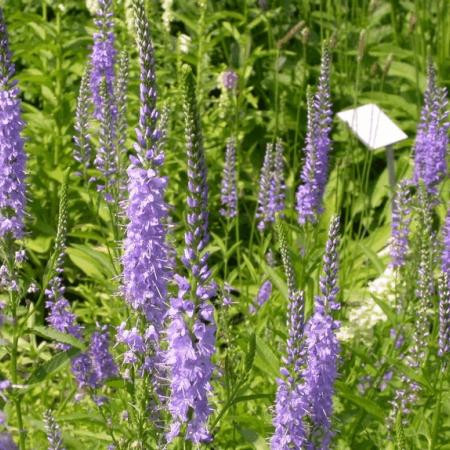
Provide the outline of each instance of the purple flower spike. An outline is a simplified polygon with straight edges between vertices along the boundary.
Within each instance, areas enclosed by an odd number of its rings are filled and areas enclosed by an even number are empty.
[[[115,39],[113,30],[112,13],[112,0],[98,0],[98,8],[95,21],[98,30],[94,35],[94,42],[91,57],[91,74],[90,81],[94,107],[94,116],[100,120],[103,113],[103,107],[104,99],[100,91],[100,86],[104,78],[106,86],[107,99],[114,99],[114,90],[115,74],[114,70],[116,55],[114,44]]]
[[[335,332],[339,325],[327,312],[316,306],[316,311],[307,324],[305,331],[306,336],[307,360],[304,376],[305,380],[304,393],[309,402],[308,410],[312,424],[309,439],[316,449],[328,449],[333,434],[331,428],[332,406],[332,399],[334,391],[334,384],[337,374],[337,363],[340,347]]]
[[[62,439],[61,432],[60,428],[58,424],[55,420],[51,411],[47,410],[44,414],[44,421],[48,442],[48,450],[65,450],[65,448]]]
[[[165,359],[170,373],[171,392],[168,404],[168,408],[172,416],[172,423],[167,437],[170,442],[185,429],[185,438],[195,443],[209,442],[211,437],[207,428],[207,420],[212,411],[208,398],[211,390],[210,379],[214,369],[211,358],[215,351],[215,335],[216,329],[211,299],[216,293],[217,287],[210,279],[211,274],[207,263],[208,255],[204,250],[209,238],[208,227],[208,212],[207,208],[208,198],[206,164],[201,132],[200,119],[196,106],[195,90],[192,72],[188,66],[183,67],[185,128],[188,160],[188,189],[186,230],[185,237],[185,249],[183,261],[189,274],[189,280],[176,274],[175,279],[178,285],[178,297],[171,300],[171,307],[168,314],[170,321],[167,331],[169,346]]]
[[[230,139],[227,141],[225,162],[221,187],[221,200],[222,206],[220,213],[225,217],[231,218],[237,216],[237,202],[236,169],[236,145],[234,139]]]
[[[153,44],[150,33],[150,26],[142,2],[135,2],[135,16],[137,36],[137,41],[139,52],[140,76],[140,99],[139,124],[136,131],[137,137],[137,142],[135,145],[136,156],[141,163],[145,161],[152,167],[160,166],[164,161],[164,156],[159,145],[163,137],[163,132],[160,125],[160,114],[156,107],[157,98],[155,64]]]
[[[270,209],[270,195],[272,184],[273,156],[273,147],[271,144],[267,144],[263,164],[261,171],[259,185],[258,204],[256,216],[259,220],[257,227],[261,232],[265,229],[268,223],[272,221],[272,212]]]
[[[140,65],[140,109],[139,124],[136,130],[137,142],[135,146],[136,156],[131,156],[131,163],[128,169],[128,200],[126,204],[126,213],[128,220],[124,242],[123,267],[123,291],[125,299],[133,309],[144,314],[148,321],[154,325],[157,333],[161,332],[167,309],[167,282],[170,272],[168,258],[168,249],[166,241],[166,221],[168,209],[164,196],[168,180],[160,175],[159,168],[164,159],[160,145],[161,133],[158,128],[159,115],[156,109],[156,86],[153,50],[147,18],[142,2],[135,2],[135,9]]]
[[[274,223],[276,214],[283,211],[285,206],[285,192],[284,167],[283,146],[280,140],[277,140],[276,144],[267,144],[263,165],[260,176],[260,182],[258,198],[258,206],[256,216],[259,220],[257,227],[262,232],[269,223]]]
[[[126,301],[135,310],[142,312],[150,323],[154,324],[160,331],[167,308],[166,301],[168,271],[165,219],[167,215],[167,206],[164,199],[164,194],[167,183],[166,179],[159,176],[155,170],[131,165],[128,170],[128,189],[129,197],[126,208],[126,213],[129,220],[124,241],[123,268],[123,290]]]
[[[87,352],[77,355],[72,361],[72,371],[78,384],[79,389],[96,389],[101,387],[107,379],[114,377],[119,373],[112,357],[109,351],[109,334],[105,325],[92,334],[89,347]]]
[[[317,91],[314,96],[308,95],[308,120],[305,153],[305,161],[301,175],[302,183],[297,190],[297,206],[298,220],[300,224],[311,223],[316,223],[319,215],[322,211],[322,200],[328,177],[328,162],[331,149],[331,141],[330,136],[332,121],[332,114],[330,96],[330,55],[328,49],[324,47],[322,58],[321,69]]]
[[[297,292],[290,298],[288,320],[288,339],[287,343],[286,356],[283,360],[283,366],[280,371],[283,378],[276,379],[278,386],[276,395],[275,412],[273,423],[275,428],[275,432],[271,439],[271,448],[274,450],[286,450],[294,448],[305,448],[306,440],[306,430],[303,421],[305,415],[308,407],[307,400],[300,388],[301,368],[303,361],[303,316],[298,311],[302,311],[304,299],[302,292]]]
[[[170,324],[167,330],[169,349],[166,356],[166,364],[171,368],[171,395],[169,399],[168,407],[173,419],[167,438],[170,442],[180,433],[182,424],[187,423],[186,434],[186,439],[196,442],[207,442],[211,439],[206,424],[208,417],[212,411],[208,401],[208,396],[211,391],[210,378],[214,369],[211,358],[215,351],[215,328],[212,305],[206,303],[200,306],[198,314],[194,317],[194,303],[188,299],[193,295],[189,281],[185,278],[177,276],[176,280],[179,288],[178,297],[171,300],[171,307],[169,311]],[[191,330],[187,324],[188,319],[195,320]]]
[[[284,149],[281,140],[277,140],[273,150],[273,168],[269,193],[269,210],[273,213],[270,215],[274,218],[277,213],[281,213],[285,207],[285,191],[284,166],[284,155],[283,157]]]
[[[449,277],[448,273],[444,272],[441,277],[439,289],[439,328],[438,351],[438,355],[441,357],[450,352],[450,296]]]
[[[20,105],[20,92],[12,79],[15,69],[11,59],[7,30],[2,8],[0,11],[0,238],[7,236],[17,239],[22,237],[24,232],[25,202],[25,170],[26,158],[24,150],[24,142],[21,136],[24,124],[21,118]]]
[[[236,72],[230,69],[225,71],[221,74],[222,83],[225,88],[225,89],[230,90],[230,91],[236,89],[238,81],[238,76]]]
[[[11,435],[8,433],[0,433],[0,448],[3,450],[18,450],[17,446],[14,442]]]
[[[76,316],[71,310],[70,304],[64,295],[65,289],[63,280],[64,264],[67,230],[67,179],[65,179],[61,189],[59,211],[57,235],[56,235],[54,252],[55,260],[54,275],[50,281],[48,287],[45,292],[46,298],[45,305],[48,311],[47,321],[51,327],[60,332],[66,333],[80,339],[82,330],[81,326],[76,323]],[[65,350],[71,347],[67,344],[58,344],[58,348]]]
[[[95,375],[95,383],[97,387],[101,386],[106,380],[117,375],[118,371],[113,359],[109,351],[109,335],[106,326],[102,326],[99,331],[95,331],[91,337],[89,349],[89,353],[91,360],[92,371]]]
[[[330,224],[328,239],[326,245],[323,261],[322,275],[320,278],[320,289],[321,295],[317,298],[316,302],[319,309],[323,309],[327,311],[340,309],[340,305],[336,301],[339,290],[337,283],[338,281],[337,277],[339,265],[338,256],[338,247],[340,242],[339,237],[339,217],[334,217]]]
[[[90,71],[90,67],[88,67],[82,77],[80,87],[77,103],[75,121],[75,126],[74,126],[76,133],[73,138],[75,145],[74,158],[82,167],[84,171],[91,167],[92,149],[92,145],[89,133],[89,123],[90,95],[89,85]]]
[[[409,227],[411,220],[410,214],[411,200],[409,189],[411,183],[407,180],[403,180],[399,184],[395,194],[392,211],[392,234],[390,242],[391,263],[390,263],[393,268],[399,268],[403,266],[405,262],[405,258],[408,251],[409,241]]]
[[[447,163],[446,159],[448,144],[448,131],[450,124],[448,120],[447,101],[447,92],[446,88],[437,86],[435,68],[430,61],[428,68],[428,81],[424,99],[424,105],[422,109],[420,122],[418,126],[415,144],[413,152],[415,165],[414,174],[414,180],[416,184],[422,179],[429,192],[436,192],[435,187],[443,178],[447,173]]]
[[[443,241],[442,262],[442,271],[450,277],[450,209],[448,210],[443,229]]]
[[[45,305],[49,311],[49,315],[47,317],[47,321],[51,327],[58,331],[69,334],[81,340],[81,326],[76,323],[76,316],[72,311],[69,302],[64,296],[65,289],[63,285],[62,275],[62,271],[49,282],[49,287],[46,291],[47,300]],[[58,349],[67,350],[71,347],[67,344],[58,344]]]
[[[339,218],[335,217],[331,222],[324,256],[323,273],[320,279],[320,294],[316,299],[314,314],[304,327],[303,318],[304,299],[301,292],[290,290],[290,297],[288,321],[289,334],[286,353],[281,371],[283,378],[278,381],[274,423],[275,431],[271,442],[273,450],[297,448],[328,450],[332,436],[331,423],[334,384],[337,374],[337,362],[339,351],[339,344],[334,332],[340,324],[330,314],[339,307],[337,300],[338,289],[337,284],[339,234]]]
[[[331,315],[332,311],[339,309],[341,305],[337,304],[338,284],[339,217],[334,217],[331,222],[324,256],[322,274],[320,281],[320,295],[316,298],[315,311],[305,327],[306,343],[306,367],[304,373],[304,383],[302,387],[305,395],[309,402],[308,411],[311,421],[311,427],[309,431],[309,441],[315,446],[312,448],[328,449],[333,434],[331,428],[332,406],[332,399],[334,391],[334,384],[337,374],[337,363],[340,347],[335,332],[340,324]]]
[[[270,297],[272,293],[272,284],[270,280],[266,280],[261,286],[258,292],[256,300],[256,303],[260,306],[264,305],[268,300]]]

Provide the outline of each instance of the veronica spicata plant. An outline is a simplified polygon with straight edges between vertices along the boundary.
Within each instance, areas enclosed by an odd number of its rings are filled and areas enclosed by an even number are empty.
[[[19,315],[20,302],[23,292],[18,273],[18,267],[24,259],[25,254],[17,240],[24,237],[24,223],[26,203],[25,174],[26,156],[24,150],[24,141],[21,135],[24,125],[21,116],[20,92],[13,78],[15,71],[9,46],[8,36],[3,9],[0,8],[0,265],[0,292],[4,292],[7,296],[6,313],[11,316],[12,326],[11,340],[8,344],[10,359],[10,379],[2,382],[14,386],[19,383],[18,360],[18,347],[21,325]],[[22,414],[21,398],[18,392],[12,391],[12,402],[15,406],[19,436],[20,447],[25,448],[25,433]],[[5,434],[1,436],[5,443],[9,440],[9,435]]]
[[[161,144],[162,134],[159,123],[160,116],[156,106],[157,96],[154,54],[149,25],[143,1],[137,0],[134,4],[136,36],[139,53],[140,75],[140,100],[139,121],[136,131],[136,141],[128,169],[127,199],[124,205],[127,221],[123,249],[122,263],[123,267],[122,280],[122,290],[125,301],[133,312],[128,323],[124,322],[117,329],[117,342],[123,344],[126,349],[123,360],[134,383],[141,399],[130,412],[130,421],[139,437],[144,443],[149,435],[157,436],[162,432],[154,416],[159,414],[159,410],[154,406],[160,403],[161,385],[161,366],[162,362],[161,341],[165,318],[168,310],[167,284],[171,271],[169,264],[169,252],[166,240],[167,228],[166,224],[168,208],[164,197],[168,179],[159,173],[165,158]],[[148,425],[152,414],[153,427]]]
[[[417,183],[422,180],[430,192],[436,192],[436,186],[443,178],[447,173],[448,130],[450,126],[448,119],[447,102],[447,91],[445,87],[441,87],[437,86],[436,71],[431,61],[429,62],[428,69],[427,87],[425,92],[424,103],[422,110],[413,151],[414,157],[414,181]]]
[[[207,420],[212,411],[208,398],[211,391],[210,379],[214,369],[211,359],[215,351],[215,328],[214,309],[210,299],[216,294],[216,284],[210,280],[211,273],[207,263],[208,253],[204,251],[209,239],[208,226],[208,199],[207,172],[199,114],[197,108],[194,79],[191,70],[187,65],[182,67],[183,86],[183,99],[188,166],[188,192],[186,218],[185,247],[182,259],[188,273],[188,278],[177,275],[178,296],[172,299],[169,314],[170,323],[167,329],[168,348],[166,361],[170,374],[170,394],[168,409],[172,416],[172,422],[168,437],[170,441],[183,432],[185,439],[197,443],[211,441],[211,436],[207,427]]]
[[[275,222],[276,215],[284,210],[285,206],[284,153],[283,143],[278,139],[275,144],[267,144],[262,168],[260,176],[257,211],[256,216],[258,219],[258,228],[261,232],[271,223]]]
[[[332,121],[332,114],[330,96],[330,75],[331,57],[328,48],[324,47],[322,56],[320,74],[317,90],[314,96],[308,95],[308,117],[304,164],[301,174],[301,184],[298,189],[296,199],[299,224],[316,223],[319,215],[322,211],[322,201],[328,176],[329,155],[331,151],[331,140],[330,136]]]
[[[405,263],[406,256],[409,249],[409,240],[411,216],[411,204],[412,200],[410,190],[410,184],[409,180],[403,180],[399,183],[395,193],[392,211],[392,230],[390,244],[391,266],[394,268],[401,268]]]
[[[227,142],[226,149],[225,162],[223,172],[221,187],[221,201],[222,207],[220,210],[221,215],[228,218],[234,218],[237,214],[237,203],[238,199],[237,195],[236,156],[236,144],[234,139],[230,138]]]
[[[273,449],[307,448],[316,449],[328,449],[333,435],[331,426],[332,408],[332,399],[334,392],[334,384],[337,374],[337,364],[340,347],[335,333],[339,324],[332,316],[332,312],[340,308],[337,301],[338,289],[338,270],[339,218],[335,217],[331,222],[324,256],[323,273],[320,279],[320,295],[316,296],[314,313],[305,325],[303,317],[304,302],[302,293],[294,289],[295,281],[292,266],[287,256],[284,256],[290,295],[290,304],[288,316],[289,337],[287,343],[287,355],[283,361],[284,365],[281,371],[283,378],[279,379],[276,401],[274,422],[275,430],[271,443]],[[279,231],[282,254],[288,255],[281,225]]]
[[[308,439],[311,448],[318,449],[328,449],[333,435],[332,422],[334,385],[337,375],[337,368],[340,346],[336,336],[336,331],[339,326],[339,322],[333,318],[333,312],[341,308],[336,298],[339,292],[338,281],[339,257],[339,217],[334,217],[330,224],[328,238],[323,259],[322,275],[320,279],[320,293],[315,300],[314,312],[305,328],[305,342],[306,354],[305,369],[303,373],[304,381],[302,388],[303,394],[306,398],[308,403],[307,409]]]

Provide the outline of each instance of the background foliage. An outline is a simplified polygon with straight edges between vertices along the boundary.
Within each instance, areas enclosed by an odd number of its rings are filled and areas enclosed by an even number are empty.
[[[385,271],[387,255],[382,253],[390,233],[390,199],[384,151],[369,152],[335,119],[333,134],[332,169],[325,199],[326,210],[315,236],[299,236],[292,207],[303,156],[302,150],[306,128],[306,87],[317,79],[322,41],[330,39],[332,47],[332,98],[334,111],[367,102],[378,103],[410,137],[395,147],[398,179],[411,173],[410,154],[424,92],[427,54],[431,54],[438,68],[441,84],[450,87],[450,5],[448,1],[350,0],[210,0],[202,17],[195,1],[175,1],[169,30],[163,25],[161,4],[156,1],[148,1],[156,50],[157,74],[161,103],[168,104],[170,115],[166,170],[170,180],[168,198],[174,225],[173,239],[180,250],[182,246],[186,177],[186,166],[177,68],[183,61],[195,66],[209,172],[213,271],[216,279],[234,286],[234,306],[220,316],[218,370],[215,380],[215,442],[211,448],[265,449],[272,430],[271,414],[280,360],[286,337],[285,317],[287,290],[279,259],[274,269],[264,260],[267,249],[276,247],[274,236],[256,232],[254,218],[259,173],[266,144],[279,136],[286,145],[289,238],[300,285],[306,289],[307,312],[311,310],[330,214],[340,210],[344,219],[341,271],[341,316],[344,326],[352,309],[367,297],[367,284]],[[56,232],[59,189],[65,168],[76,168],[72,155],[73,119],[79,84],[92,41],[93,19],[83,1],[36,1],[10,0],[4,6],[23,104],[27,140],[29,200],[26,273],[30,279],[41,280]],[[390,347],[389,331],[398,321],[386,297],[378,300],[387,318],[343,344],[336,402],[336,449],[371,449],[392,447],[385,425],[394,386],[380,389],[380,382],[388,369],[402,371],[402,362]],[[72,176],[69,197],[69,234],[65,274],[68,298],[88,330],[98,322],[117,325],[127,312],[116,292],[120,266],[108,249],[114,247],[114,237],[105,205],[97,206],[95,190]],[[21,370],[35,375],[27,386],[25,418],[30,448],[45,448],[42,412],[51,407],[63,429],[67,448],[105,448],[108,441],[105,420],[86,398],[74,414],[76,391],[67,364],[55,367],[45,365],[54,353],[51,341],[31,334],[21,342]],[[406,433],[412,448],[450,448],[450,402],[447,373],[438,439],[431,442],[436,372],[425,373],[415,376],[426,389]],[[228,224],[219,214],[219,192],[226,137],[238,137],[239,218]],[[138,68],[128,2],[116,0],[114,19],[121,47],[130,51],[131,70],[128,149],[132,147],[138,107]],[[248,312],[260,285],[268,277],[275,286],[273,297],[254,316]],[[236,95],[225,96],[218,77],[228,67],[240,75]],[[250,378],[244,358],[253,332],[256,337],[256,355]],[[179,51],[179,33],[190,37],[188,52]],[[29,326],[45,324],[43,309]],[[442,221],[446,207],[439,206],[436,222]],[[448,182],[442,192],[445,206],[448,197]],[[225,403],[229,407],[222,416],[218,415]],[[120,402],[113,402],[112,408],[120,408]]]

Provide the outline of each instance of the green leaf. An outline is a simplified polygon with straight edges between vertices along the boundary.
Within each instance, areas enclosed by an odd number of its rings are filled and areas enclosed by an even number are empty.
[[[89,256],[87,252],[77,248],[70,247],[66,249],[66,252],[73,264],[83,271],[87,276],[99,280],[103,280],[104,276],[99,263],[93,258]]]
[[[372,298],[378,305],[383,311],[386,315],[389,318],[390,322],[394,324],[398,322],[398,316],[394,309],[392,308],[384,301],[372,294]]]
[[[246,395],[237,397],[232,401],[230,406],[241,402],[245,402],[253,400],[266,399],[273,400],[273,395],[271,394],[255,394],[251,395]]]
[[[383,273],[385,269],[384,265],[381,260],[373,250],[361,242],[359,242],[358,245],[366,256],[372,263],[375,268],[380,276]]]
[[[116,389],[120,389],[125,390],[131,394],[133,390],[133,384],[123,379],[119,378],[114,378],[107,380],[105,383],[106,386]]]
[[[384,412],[382,408],[376,403],[372,400],[366,397],[362,397],[350,391],[350,389],[341,381],[336,381],[336,387],[340,394],[345,398],[366,411],[368,413],[375,418],[383,422],[384,422],[386,417]]]
[[[247,442],[251,443],[255,449],[260,450],[267,450],[269,449],[268,445],[263,437],[259,435],[256,431],[246,428],[244,428],[238,427],[238,429],[241,434]]]
[[[259,337],[255,335],[256,353],[254,364],[256,367],[267,374],[273,379],[279,377],[279,363],[274,353],[264,341]]]
[[[256,336],[254,332],[250,337],[247,354],[246,355],[244,369],[245,367],[245,374],[248,374],[252,368],[254,362],[256,350]]]
[[[47,86],[43,85],[41,85],[42,96],[53,106],[56,107],[58,103],[57,97],[56,96]]]
[[[78,354],[80,350],[76,348],[72,348],[67,351],[60,352],[51,359],[47,361],[38,367],[30,376],[27,382],[28,385],[40,383],[46,379],[52,374],[58,370],[66,364],[70,359]]]
[[[83,350],[85,349],[85,345],[80,341],[71,335],[57,331],[51,328],[37,325],[27,331],[29,332],[50,340],[59,342],[65,344],[67,344],[78,349]]]
[[[44,236],[39,236],[33,239],[25,239],[25,246],[31,250],[37,253],[46,253],[50,248],[50,246],[52,241],[52,237]]]
[[[91,423],[104,424],[103,418],[99,415],[91,411],[89,414],[81,412],[75,412],[71,414],[66,415],[62,415],[58,417],[58,423],[83,423],[83,422],[87,423]]]

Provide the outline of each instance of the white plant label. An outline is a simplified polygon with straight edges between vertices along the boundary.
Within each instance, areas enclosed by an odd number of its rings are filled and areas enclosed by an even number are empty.
[[[376,104],[367,104],[357,108],[339,112],[337,115],[342,121],[346,123],[362,142],[368,147],[373,150],[388,146],[401,141],[408,137]]]

